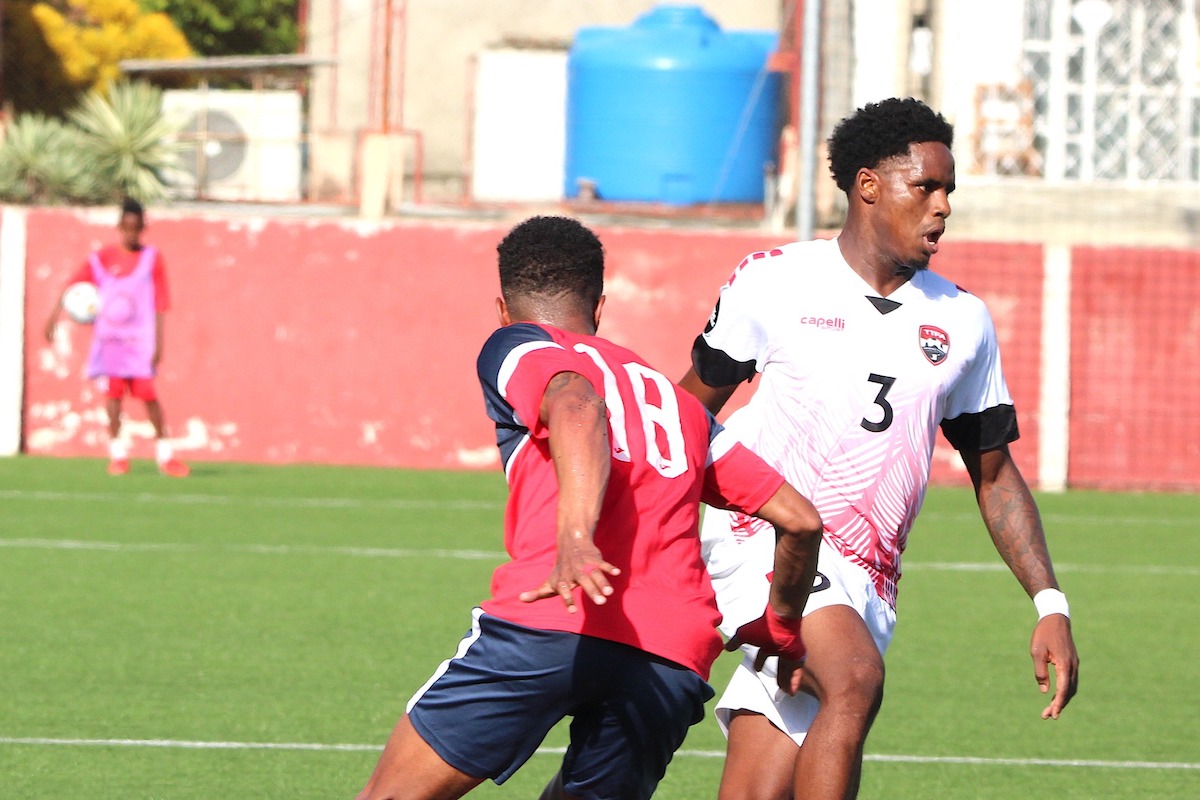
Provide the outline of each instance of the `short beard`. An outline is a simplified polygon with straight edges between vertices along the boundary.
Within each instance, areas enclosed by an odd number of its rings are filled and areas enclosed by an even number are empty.
[[[917,272],[929,269],[929,260],[922,261],[915,261],[902,264],[896,264],[894,270],[894,276],[910,280]]]

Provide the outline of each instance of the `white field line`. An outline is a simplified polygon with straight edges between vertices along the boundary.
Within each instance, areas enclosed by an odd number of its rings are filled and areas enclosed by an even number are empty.
[[[382,744],[347,744],[205,741],[155,739],[95,739],[27,737],[0,737],[0,745],[128,747],[185,749],[262,750],[352,752],[380,752]],[[1006,758],[979,757],[866,754],[865,761],[922,764],[926,763],[976,765],[1072,767],[1168,770],[1200,770],[1200,763],[1137,761],[1117,761],[1082,759]],[[679,750],[675,757],[694,758],[724,758],[724,751],[693,750]],[[536,751],[544,755],[559,755],[565,753],[565,748],[543,747]]]
[[[118,552],[192,552],[213,551],[273,555],[334,555],[375,558],[435,558],[461,560],[479,560],[500,562],[508,558],[504,552],[466,549],[428,549],[305,545],[231,544],[157,543],[127,543],[99,541],[33,538],[0,539],[0,548]],[[1200,567],[1148,565],[1095,565],[1062,563],[1054,565],[1057,573],[1079,573],[1200,577]],[[1007,567],[998,561],[974,563],[917,562],[904,564],[904,571],[1005,572]]]
[[[301,498],[194,494],[164,495],[150,493],[128,494],[121,493],[0,490],[0,500],[44,502],[121,502],[126,503],[342,509],[445,510],[457,511],[501,510],[503,503],[463,499],[446,501],[410,499],[377,499],[322,497]],[[269,554],[326,554],[364,557],[401,558],[421,557],[472,560],[502,560],[507,556],[499,551],[354,547],[332,547],[289,545],[211,545],[224,551]],[[186,552],[204,549],[201,545],[182,543],[121,543],[77,540],[31,539],[0,539],[0,547],[41,549],[94,550],[121,552],[157,551]],[[1056,564],[1056,571],[1105,574],[1133,574],[1194,577],[1200,576],[1200,567],[1139,565],[1086,565]],[[1045,515],[1048,523],[1062,523],[1156,527],[1199,527],[1191,520],[1147,517],[1110,518]],[[907,562],[903,569],[925,571],[1003,572],[1008,568],[1000,562],[924,563]],[[921,519],[969,523],[980,521],[974,514],[928,512]]]
[[[1119,528],[1134,527],[1151,529],[1156,527],[1183,528],[1200,533],[1200,525],[1195,519],[1178,517],[1136,516],[1089,516],[1070,514],[1042,513],[1041,518],[1046,527],[1052,530],[1055,526],[1064,525],[1078,526],[1082,525],[1105,528]],[[944,512],[932,510],[919,513],[915,527],[918,533],[922,523],[931,521],[957,523],[982,527],[982,519],[977,512]]]
[[[1146,575],[1200,577],[1200,567],[1123,564],[1113,565],[1099,565],[1054,563],[1055,572],[1074,573]],[[919,562],[911,563],[902,561],[902,568],[905,573],[912,571],[1008,572],[1008,566],[998,561],[975,563]]]
[[[403,510],[503,510],[503,502],[463,499],[444,501],[417,499],[378,499],[335,497],[283,497],[231,495],[81,492],[9,489],[0,491],[0,500],[31,501],[100,502],[181,505],[220,505],[231,506],[345,509],[375,508]],[[1184,528],[1200,533],[1200,524],[1194,520],[1176,517],[1136,516],[1085,516],[1058,514],[1042,514],[1042,520],[1049,525],[1084,525],[1105,527]],[[921,514],[917,521],[936,521],[983,525],[978,514],[967,512],[956,513],[931,510]]]
[[[202,545],[186,543],[125,543],[77,540],[37,539],[0,539],[0,548],[120,552],[190,552],[213,551],[277,555],[338,555],[381,558],[433,558],[504,561],[507,555],[501,551],[359,547],[333,546],[233,544],[229,545]]]
[[[339,509],[450,510],[454,511],[477,510],[503,510],[503,502],[485,501],[463,499],[444,501],[412,499],[380,499],[325,497],[282,497],[192,494],[179,494],[80,492],[0,490],[0,500],[64,502],[107,502],[133,504],[202,505]]]
[[[1074,767],[1170,770],[1200,770],[1200,763],[1174,762],[1118,761],[1083,759],[1000,758],[970,757],[933,757],[905,755],[866,754],[863,759],[867,761],[901,763],[924,763],[978,765]]]

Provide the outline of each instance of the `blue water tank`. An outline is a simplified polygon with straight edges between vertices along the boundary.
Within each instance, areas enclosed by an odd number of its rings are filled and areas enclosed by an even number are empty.
[[[566,124],[565,196],[579,197],[581,185],[589,185],[600,199],[619,201],[650,201],[678,205],[714,202],[762,202],[764,194],[764,166],[775,159],[779,75],[766,70],[767,59],[776,46],[777,34],[763,31],[725,31],[697,5],[659,5],[626,28],[590,27],[579,29],[569,53]]]

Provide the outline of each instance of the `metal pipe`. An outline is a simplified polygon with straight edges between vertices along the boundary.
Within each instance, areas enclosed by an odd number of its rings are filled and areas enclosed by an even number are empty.
[[[328,125],[330,130],[338,131],[338,92],[340,76],[338,64],[339,46],[339,41],[342,35],[340,8],[340,0],[331,0],[330,9],[331,16],[330,25],[330,45],[331,73],[329,77],[329,116]]]
[[[392,53],[393,25],[394,21],[392,0],[385,0],[383,47],[382,83],[381,96],[381,128],[385,134],[389,132],[391,127],[390,102],[392,71]]]
[[[803,241],[813,238],[815,226],[815,178],[817,170],[816,155],[817,132],[819,125],[819,61],[821,6],[820,0],[805,0],[803,11],[803,41],[801,47],[801,60],[800,121],[797,163],[799,184],[796,205],[796,218],[797,240]]]
[[[398,6],[393,10],[393,24],[399,23],[399,30],[396,43],[396,93],[395,112],[397,116],[396,127],[405,130],[405,108],[407,53],[408,7],[408,0],[399,0]]]
[[[420,131],[404,129],[403,133],[413,138],[414,155],[413,178],[413,202],[419,206],[423,201],[423,196],[424,146],[423,135]]]
[[[380,0],[372,0],[371,17],[368,34],[369,38],[368,82],[367,101],[367,114],[366,131],[382,130],[380,118],[380,105],[379,101],[381,81],[380,77],[381,27],[379,17]]]
[[[463,167],[461,185],[460,201],[465,204],[470,202],[473,191],[474,152],[474,128],[476,116],[476,91],[475,86],[478,74],[478,54],[471,54],[467,61],[467,76],[465,100],[466,118],[467,122],[464,140]]]
[[[413,202],[420,205],[423,201],[423,190],[425,147],[422,131],[404,128],[404,87],[407,50],[407,0],[374,0],[372,17],[368,123],[361,139],[374,134],[411,138],[413,150]],[[361,162],[361,140],[357,151]],[[361,203],[361,176],[358,191]]]
[[[805,0],[788,0],[788,9],[786,18],[788,27],[789,48],[793,55],[789,92],[789,122],[798,133],[799,129],[800,83],[801,70],[800,63],[800,52],[803,36],[803,19]]]

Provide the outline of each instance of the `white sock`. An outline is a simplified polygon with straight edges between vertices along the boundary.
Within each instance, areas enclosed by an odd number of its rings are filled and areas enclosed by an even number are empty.
[[[128,449],[124,440],[118,439],[111,439],[109,445],[109,454],[111,460],[124,460],[128,458]]]
[[[173,455],[173,450],[169,441],[165,439],[158,439],[156,442],[156,457],[157,463],[162,464],[171,460]]]

